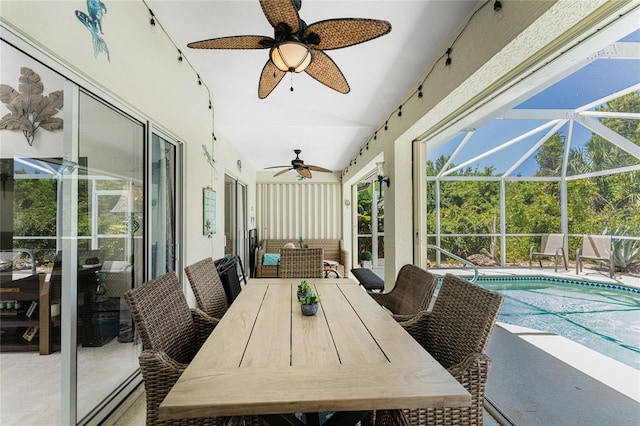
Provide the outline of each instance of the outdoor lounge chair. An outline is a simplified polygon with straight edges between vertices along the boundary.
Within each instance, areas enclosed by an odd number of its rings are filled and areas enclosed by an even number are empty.
[[[609,235],[584,235],[583,238],[582,248],[578,248],[576,251],[576,274],[579,274],[582,270],[582,261],[585,259],[595,261],[601,263],[608,264],[609,275],[612,279],[615,273],[614,254],[612,248],[612,237]]]
[[[429,272],[417,266],[411,264],[407,264],[402,267],[398,273],[394,287],[387,293],[382,293],[368,292],[370,296],[382,306],[390,311],[395,319],[399,321],[406,321],[423,310],[427,309],[430,303],[437,285],[438,281],[437,277]]]
[[[401,410],[407,421],[412,425],[446,425],[453,424],[469,426],[483,424],[484,393],[491,359],[484,353],[495,324],[504,297],[500,294],[483,288],[451,274],[446,274],[431,312],[423,311],[411,320],[400,323],[419,343],[469,391],[472,401],[471,406],[454,408],[414,408]],[[378,411],[375,417],[377,426],[387,426],[400,424],[404,421],[399,413],[392,417]]]
[[[541,239],[540,252],[534,252],[534,246],[530,247],[529,269],[532,267],[532,261],[534,256],[537,256],[539,261],[540,267],[542,267],[542,257],[553,257],[555,264],[555,272],[557,272],[558,266],[558,257],[561,256],[564,264],[565,270],[568,270],[568,264],[564,248],[566,239],[565,234],[543,234]]]

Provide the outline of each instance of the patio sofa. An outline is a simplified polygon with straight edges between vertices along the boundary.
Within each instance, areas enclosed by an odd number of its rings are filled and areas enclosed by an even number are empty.
[[[261,278],[278,276],[278,259],[280,254],[280,250],[288,243],[292,243],[296,248],[300,248],[299,238],[292,238],[288,239],[265,239],[261,241],[257,254],[256,269],[256,277]],[[340,275],[344,277],[349,270],[349,252],[345,250],[343,240],[339,239],[305,239],[302,244],[309,248],[324,248],[324,259],[338,262],[337,269]]]

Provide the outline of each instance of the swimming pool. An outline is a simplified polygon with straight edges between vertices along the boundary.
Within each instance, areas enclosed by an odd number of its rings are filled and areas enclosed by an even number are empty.
[[[639,370],[640,370],[640,290],[616,285],[546,277],[532,277],[479,277],[476,283],[486,288],[503,294],[505,297],[498,321],[553,333],[563,336]]]

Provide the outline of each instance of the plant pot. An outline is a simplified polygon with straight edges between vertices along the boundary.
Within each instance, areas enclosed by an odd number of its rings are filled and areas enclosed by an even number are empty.
[[[298,291],[297,293],[297,297],[299,301],[300,300],[305,297],[312,294],[312,291],[302,292]]]
[[[363,268],[371,269],[372,267],[372,261],[367,260],[363,260],[362,262]]]
[[[301,304],[301,308],[303,315],[310,316],[314,315],[317,313],[318,309],[318,305],[317,303],[315,304],[308,305],[304,304]]]

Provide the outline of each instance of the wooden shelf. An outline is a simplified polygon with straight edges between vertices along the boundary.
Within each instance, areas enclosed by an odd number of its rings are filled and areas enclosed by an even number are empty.
[[[34,274],[17,280],[2,282],[0,286],[0,301],[22,301],[23,306],[16,310],[3,310],[0,314],[0,329],[2,333],[0,340],[0,351],[26,351],[39,350],[41,354],[51,353],[45,349],[50,346],[49,339],[50,312],[46,274]],[[29,327],[38,327],[37,332],[30,341],[22,337]],[[38,306],[32,313],[30,318],[25,314],[33,301],[38,302]]]

